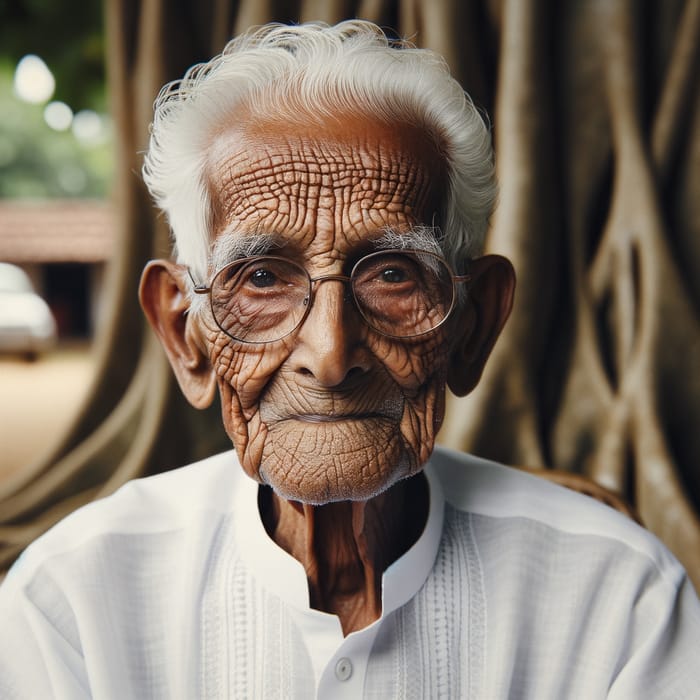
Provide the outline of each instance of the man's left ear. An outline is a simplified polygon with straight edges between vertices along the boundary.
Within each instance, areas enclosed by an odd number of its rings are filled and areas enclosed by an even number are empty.
[[[499,255],[487,255],[472,261],[469,268],[472,278],[465,303],[457,313],[457,323],[453,326],[455,337],[450,358],[447,381],[449,387],[454,394],[463,396],[471,392],[480,379],[484,366],[509,315],[512,307],[515,287],[515,272],[509,260]]]

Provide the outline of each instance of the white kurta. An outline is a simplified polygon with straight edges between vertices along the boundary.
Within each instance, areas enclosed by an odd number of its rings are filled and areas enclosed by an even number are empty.
[[[32,545],[17,563],[0,589],[0,698],[208,699],[225,698],[448,698],[501,699],[694,698],[700,693],[700,604],[680,565],[652,535],[604,505],[529,475],[465,455],[438,450],[426,468],[431,498],[429,519],[420,540],[384,573],[382,619],[344,638],[337,617],[310,609],[304,568],[268,539],[257,512],[257,485],[245,476],[231,451],[179,470],[130,483],[112,497],[80,509]]]

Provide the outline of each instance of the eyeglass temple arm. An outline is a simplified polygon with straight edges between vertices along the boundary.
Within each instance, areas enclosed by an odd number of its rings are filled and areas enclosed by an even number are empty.
[[[206,294],[210,291],[210,287],[203,284],[198,284],[194,278],[191,271],[189,267],[186,267],[188,274],[192,284],[194,294]]]

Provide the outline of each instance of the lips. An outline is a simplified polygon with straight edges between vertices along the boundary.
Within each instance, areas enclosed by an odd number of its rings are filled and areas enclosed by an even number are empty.
[[[269,384],[259,398],[259,407],[261,420],[269,427],[281,422],[285,422],[309,425],[330,425],[342,423],[381,421],[399,421],[403,414],[405,400],[397,385],[384,375],[366,377],[361,381],[345,382],[342,388],[329,389],[302,382],[296,374],[280,373]]]
[[[359,420],[378,419],[386,419],[390,416],[378,413],[347,413],[343,414],[298,414],[290,415],[289,419],[310,423],[331,423],[335,422]]]

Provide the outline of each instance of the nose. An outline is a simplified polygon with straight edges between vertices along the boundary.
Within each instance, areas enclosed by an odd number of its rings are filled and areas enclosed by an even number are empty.
[[[347,277],[329,276],[314,282],[314,291],[310,299],[311,307],[306,318],[297,333],[295,347],[288,359],[293,370],[302,374],[313,377],[323,387],[333,387],[338,386],[351,377],[366,372],[369,366],[366,352],[361,343],[361,322],[353,304],[348,300],[346,292]]]

